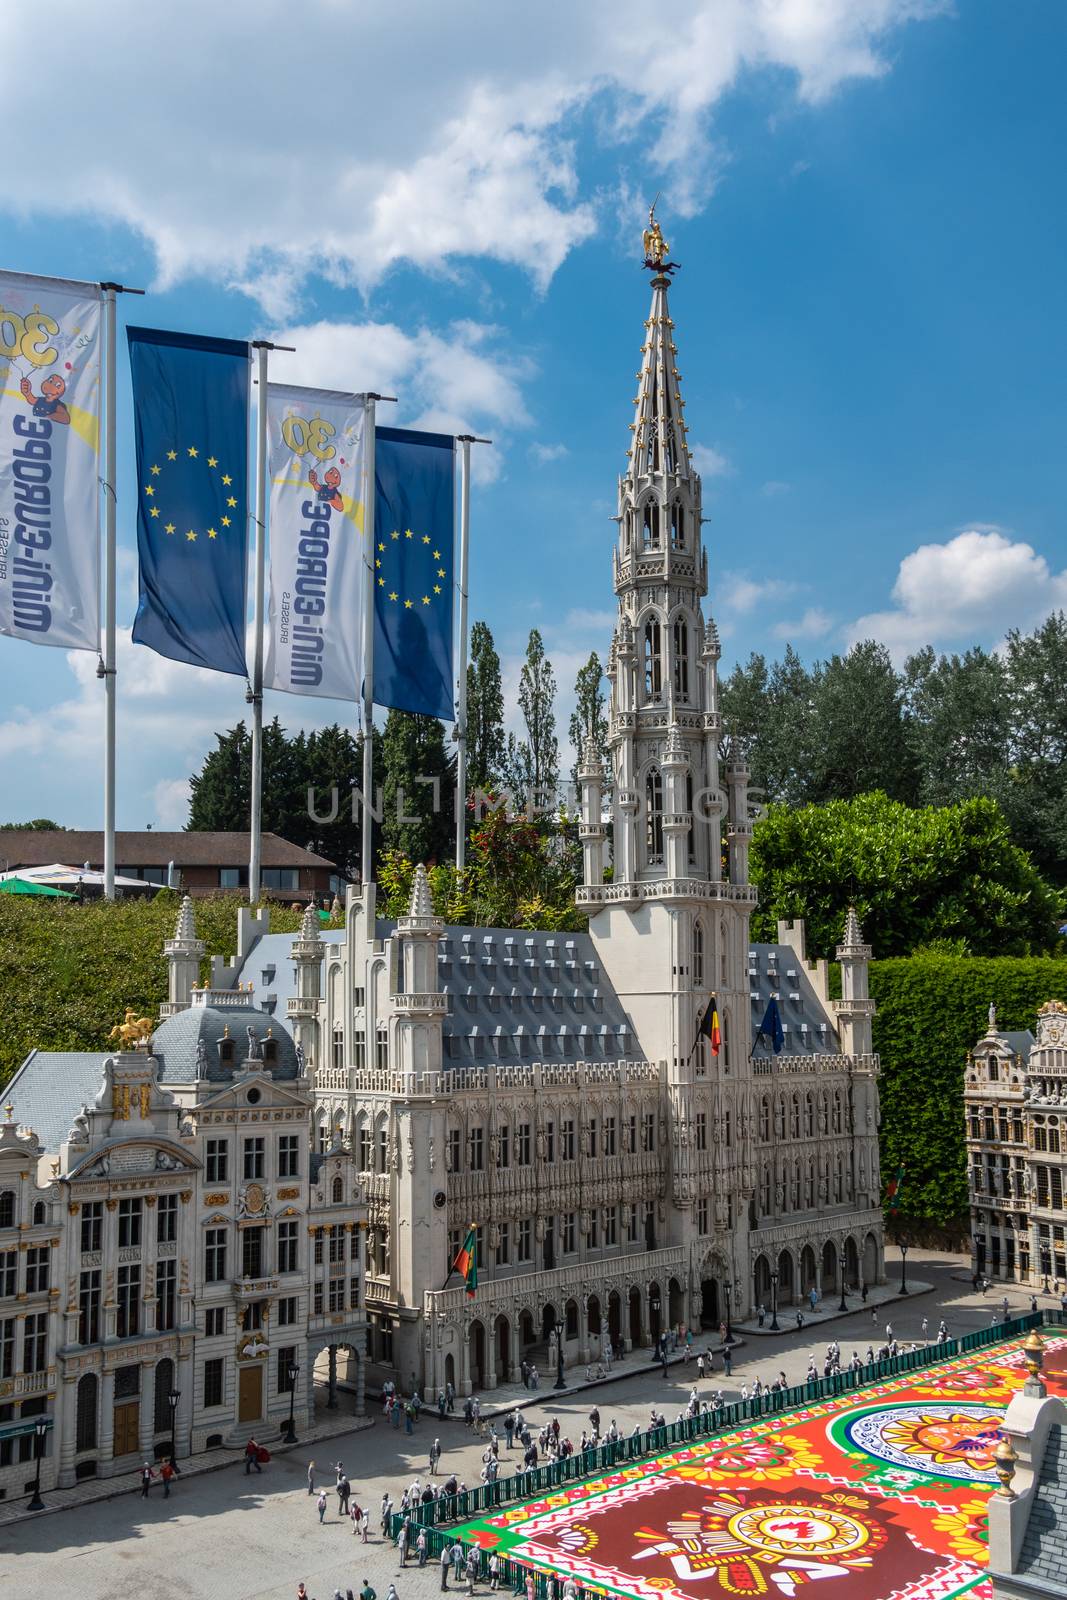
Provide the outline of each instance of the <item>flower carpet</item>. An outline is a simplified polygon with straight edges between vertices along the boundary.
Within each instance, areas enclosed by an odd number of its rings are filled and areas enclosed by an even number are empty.
[[[773,1600],[986,1600],[992,1589],[985,1577],[987,1504],[996,1482],[993,1456],[1005,1407],[1027,1377],[1020,1339],[747,1424],[740,1429],[613,1469],[526,1502],[489,1511],[455,1530],[460,1541],[512,1558],[544,1574],[571,1575],[586,1589],[647,1600],[733,1600],[743,1596]],[[1044,1374],[1049,1393],[1067,1395],[1067,1336],[1046,1334]]]

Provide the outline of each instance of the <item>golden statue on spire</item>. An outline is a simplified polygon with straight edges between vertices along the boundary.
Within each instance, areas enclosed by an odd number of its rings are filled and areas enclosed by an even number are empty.
[[[649,208],[648,226],[643,231],[642,239],[645,258],[644,263],[645,267],[656,272],[671,274],[676,270],[678,264],[668,260],[669,246],[663,235],[659,221],[654,217],[659,194]]]

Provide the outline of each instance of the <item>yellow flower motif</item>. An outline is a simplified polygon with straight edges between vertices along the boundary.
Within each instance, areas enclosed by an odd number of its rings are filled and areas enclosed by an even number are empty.
[[[733,1445],[709,1450],[697,1464],[668,1468],[669,1475],[704,1483],[744,1481],[754,1483],[767,1483],[794,1479],[799,1468],[818,1468],[822,1463],[821,1457],[802,1436],[786,1433],[759,1440],[739,1440]]]
[[[934,1529],[947,1534],[950,1547],[959,1556],[984,1565],[987,1558],[988,1530],[988,1499],[974,1499],[964,1502],[959,1507],[941,1510],[933,1519]]]

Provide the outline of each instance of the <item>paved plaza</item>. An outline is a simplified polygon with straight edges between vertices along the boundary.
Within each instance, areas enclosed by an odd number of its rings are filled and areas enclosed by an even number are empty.
[[[127,1491],[110,1499],[69,1506],[58,1514],[0,1524],[0,1584],[21,1597],[76,1595],[82,1600],[149,1595],[155,1600],[291,1600],[301,1579],[315,1600],[332,1600],[336,1588],[358,1590],[367,1577],[383,1600],[390,1580],[403,1600],[427,1600],[440,1589],[437,1570],[399,1569],[396,1551],[381,1539],[378,1513],[383,1491],[398,1496],[417,1475],[425,1481],[429,1445],[438,1434],[444,1449],[442,1467],[472,1486],[478,1482],[482,1444],[472,1439],[459,1416],[443,1423],[426,1414],[412,1437],[382,1425],[278,1453],[260,1477],[246,1477],[239,1464],[204,1474],[188,1470],[167,1502],[156,1487],[144,1502],[132,1477]],[[973,1293],[963,1258],[914,1251],[908,1269],[933,1286],[930,1292],[877,1307],[877,1323],[866,1310],[828,1325],[820,1345],[796,1330],[772,1339],[751,1339],[738,1351],[731,1380],[724,1380],[719,1363],[707,1389],[722,1388],[730,1399],[757,1376],[768,1382],[784,1370],[790,1382],[802,1381],[810,1352],[821,1362],[826,1337],[839,1338],[844,1360],[883,1340],[887,1309],[898,1340],[921,1342],[924,1316],[932,1334],[942,1314],[955,1337],[988,1326],[1005,1292],[999,1286],[984,1297]],[[527,1401],[533,1426],[557,1414],[564,1432],[576,1440],[595,1401],[605,1426],[615,1419],[623,1432],[646,1426],[652,1404],[672,1420],[684,1406],[696,1378],[695,1364],[677,1364],[666,1378],[647,1369],[594,1389],[542,1390]],[[369,1546],[361,1546],[338,1515],[334,1494],[323,1526],[306,1489],[307,1461],[313,1454],[328,1488],[334,1480],[332,1462],[343,1461],[360,1504],[371,1509],[374,1529]],[[859,1467],[838,1469],[826,1461],[808,1468],[843,1478],[833,1491],[862,1503],[836,1512],[859,1525],[871,1496],[858,1482]],[[942,1492],[944,1517],[961,1517],[960,1499],[977,1503],[989,1490],[985,1478]],[[823,1443],[806,1443],[805,1450],[825,1449],[827,1416],[802,1423],[796,1414],[752,1426],[765,1432],[814,1427]],[[903,1380],[895,1404],[943,1403],[943,1396],[915,1395],[922,1373]],[[949,1399],[1002,1412],[1007,1394],[975,1391]],[[718,1470],[716,1493],[736,1494],[746,1480]],[[655,1523],[649,1511],[629,1518],[634,1528],[677,1520],[677,1511]],[[861,1411],[872,1390],[841,1397],[853,1411]],[[1029,1310],[1029,1294],[1008,1291],[1013,1310]],[[702,1584],[697,1600],[718,1600],[713,1585]],[[901,1486],[885,1484],[879,1495],[900,1497]],[[884,1460],[875,1472],[909,1471]],[[818,1592],[833,1600],[835,1586],[827,1581]],[[773,1600],[788,1592],[775,1585],[768,1591]],[[780,1486],[793,1504],[793,1481]],[[981,1563],[980,1552],[955,1557]],[[842,1461],[852,1445],[841,1441]],[[862,1591],[843,1588],[848,1600]],[[502,1475],[508,1471],[502,1445]]]

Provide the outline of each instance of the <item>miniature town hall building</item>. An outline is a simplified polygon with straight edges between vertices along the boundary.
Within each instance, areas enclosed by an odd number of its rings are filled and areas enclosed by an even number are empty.
[[[596,1360],[608,1339],[616,1350],[652,1343],[665,1328],[713,1326],[762,1302],[799,1303],[811,1288],[833,1294],[883,1280],[876,1075],[865,941],[851,912],[839,948],[844,998],[830,1001],[825,962],[808,964],[802,927],[780,926],[778,944],[750,946],[748,773],[740,760],[721,767],[717,629],[700,611],[707,584],[699,479],[688,454],[665,271],[656,270],[642,354],[629,466],[618,487],[619,542],[612,559],[619,616],[609,654],[613,878],[606,882],[605,774],[591,745],[579,765],[584,880],[577,893],[589,930],[568,934],[442,925],[420,868],[408,914],[393,923],[377,916],[374,885],[349,890],[344,932],[294,942],[268,933],[253,944],[228,980],[254,983],[268,1005],[285,1010],[313,1070],[324,1138],[339,1120],[368,1187],[367,1298],[373,1370],[434,1391],[451,1379],[461,1393],[514,1379],[524,1358],[546,1363],[561,1332],[567,1362]],[[471,1299],[448,1268],[471,1223],[477,1226],[478,1287]],[[772,994],[778,996],[786,1039],[781,1054],[751,1042]],[[713,991],[718,998],[722,1048],[695,1047],[697,1021]],[[295,966],[295,992],[283,995],[278,976]]]
[[[179,1458],[215,1445],[242,1447],[251,1434],[269,1442],[290,1420],[305,1429],[313,1415],[312,1376],[318,1358],[331,1403],[341,1376],[362,1408],[365,1334],[361,1231],[366,1215],[360,1179],[338,1133],[316,1143],[312,1085],[301,1053],[287,1029],[275,1026],[240,990],[198,988],[202,953],[187,898],[167,950],[170,992],[157,1028],[142,1018],[143,1044],[111,1054],[32,1053],[8,1086],[7,1117],[0,1134],[0,1491],[21,1494],[33,1474],[34,1418],[45,1413],[51,1426],[42,1476],[45,1485],[126,1472],[176,1450]]]
[[[979,1275],[1061,1293],[1067,1288],[1067,1244],[1065,1240],[1064,1192],[1067,1185],[1067,1005],[1052,999],[1038,1010],[1036,1038],[1030,1031],[1002,1032],[997,1029],[995,1008],[990,1007],[989,1029],[968,1054],[964,1094],[974,1272]]]

